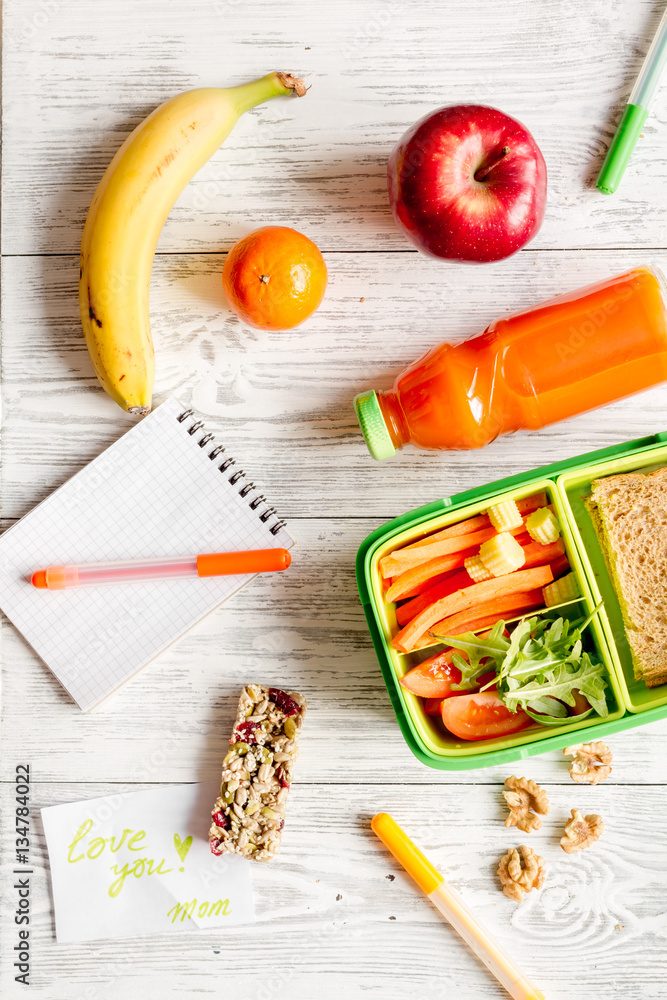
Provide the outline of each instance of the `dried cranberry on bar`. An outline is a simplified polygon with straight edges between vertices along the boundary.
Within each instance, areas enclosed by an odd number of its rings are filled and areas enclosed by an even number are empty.
[[[234,853],[258,861],[270,861],[279,851],[284,823],[285,804],[292,778],[293,766],[298,756],[298,738],[306,708],[306,699],[298,693],[255,684],[245,686],[240,697],[229,750],[223,762],[221,789],[212,811],[212,824],[209,833],[211,851],[215,855]]]

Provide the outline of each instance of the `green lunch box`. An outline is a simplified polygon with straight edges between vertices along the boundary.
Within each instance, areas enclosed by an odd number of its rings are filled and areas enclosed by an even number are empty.
[[[359,547],[356,566],[357,584],[373,643],[396,716],[406,742],[417,758],[428,766],[444,770],[466,770],[506,763],[573,744],[595,740],[632,727],[667,717],[667,684],[652,689],[634,678],[631,656],[620,609],[592,523],[583,502],[591,490],[592,480],[623,472],[648,472],[667,465],[667,431],[537,469],[439,500],[398,517],[372,532]],[[554,614],[575,618],[593,616],[585,634],[587,647],[607,666],[609,716],[602,718],[595,715],[550,726],[536,724],[513,735],[469,743],[447,734],[439,718],[426,716],[422,701],[402,687],[398,680],[414,665],[438,650],[438,645],[401,655],[389,643],[397,628],[394,604],[386,602],[378,563],[384,554],[468,517],[481,513],[491,504],[510,499],[521,499],[544,491],[558,518],[568,559],[578,581],[581,597],[556,610]]]

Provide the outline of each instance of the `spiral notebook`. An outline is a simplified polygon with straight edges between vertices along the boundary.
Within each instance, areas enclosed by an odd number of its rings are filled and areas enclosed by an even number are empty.
[[[290,548],[293,543],[273,508],[265,501],[192,411],[173,398],[164,403],[0,537],[0,607],[84,712],[95,708],[149,662],[206,615],[248,583],[252,576],[190,578],[79,588],[53,592],[36,590],[30,582],[32,572],[52,564],[93,562],[273,547]]]

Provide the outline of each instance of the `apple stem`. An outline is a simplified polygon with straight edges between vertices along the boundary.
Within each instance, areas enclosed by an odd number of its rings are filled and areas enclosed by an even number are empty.
[[[498,155],[491,162],[484,165],[477,170],[474,175],[474,179],[479,182],[484,181],[497,164],[510,153],[510,147],[504,146]]]

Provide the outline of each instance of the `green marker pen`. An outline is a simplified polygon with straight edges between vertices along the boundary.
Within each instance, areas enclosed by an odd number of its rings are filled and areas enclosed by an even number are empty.
[[[616,191],[633,151],[649,112],[650,105],[667,61],[667,9],[662,17],[638,78],[636,82],[598,176],[595,187],[604,194],[611,194]]]

